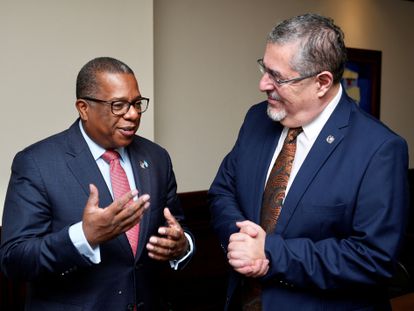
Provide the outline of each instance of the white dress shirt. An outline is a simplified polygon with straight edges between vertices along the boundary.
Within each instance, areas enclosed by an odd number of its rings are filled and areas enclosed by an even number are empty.
[[[342,94],[342,86],[340,86],[339,91],[332,100],[326,107],[313,121],[306,125],[302,126],[303,132],[298,135],[297,139],[297,143],[295,156],[287,186],[285,193],[285,197],[287,196],[289,189],[306,157],[317,138],[322,129],[338,104]],[[280,137],[268,170],[266,181],[269,177],[272,168],[282,148],[283,144],[288,132],[289,128],[284,127]]]

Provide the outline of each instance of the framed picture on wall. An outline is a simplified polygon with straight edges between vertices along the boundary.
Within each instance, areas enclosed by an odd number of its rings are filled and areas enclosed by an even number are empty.
[[[380,113],[380,99],[381,77],[381,63],[382,51],[351,48],[347,48],[348,58],[342,80],[342,84],[349,96],[355,100],[363,110],[379,119]]]

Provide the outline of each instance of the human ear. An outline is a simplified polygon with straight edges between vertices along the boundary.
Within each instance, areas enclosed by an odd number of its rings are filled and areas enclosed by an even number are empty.
[[[318,97],[323,97],[329,90],[332,87],[333,83],[333,76],[331,72],[327,71],[322,71],[324,72],[319,73],[316,78],[317,78],[317,93]]]
[[[86,121],[88,118],[88,112],[89,106],[85,100],[81,99],[77,99],[75,103],[76,108],[78,111],[80,118],[84,121]]]

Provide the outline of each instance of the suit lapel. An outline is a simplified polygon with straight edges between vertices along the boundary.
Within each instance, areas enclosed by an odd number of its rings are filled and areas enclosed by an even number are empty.
[[[255,178],[253,178],[254,182],[251,184],[255,187],[255,191],[252,193],[256,193],[255,204],[251,206],[258,206],[261,208],[255,208],[254,210],[255,216],[254,214],[253,222],[260,223],[262,201],[263,197],[263,193],[265,186],[267,174],[270,165],[281,134],[284,127],[278,123],[272,121],[270,124],[271,129],[265,133],[266,135],[263,140],[262,147],[259,154],[257,162],[257,167],[255,167]],[[247,219],[251,219],[249,216]]]
[[[137,136],[134,141],[128,148],[129,155],[132,167],[136,185],[140,195],[147,193],[151,193],[151,175],[150,173],[154,164],[151,162],[151,158],[147,152],[143,150],[142,145],[138,143],[139,138]],[[136,259],[140,257],[145,247],[146,242],[148,239],[148,229],[150,218],[150,213],[147,211],[144,215],[140,223],[139,234],[139,238]]]
[[[68,167],[81,186],[87,197],[89,197],[89,184],[92,183],[98,188],[99,194],[99,203],[100,207],[105,207],[109,205],[113,202],[113,199],[106,183],[90,151],[90,150],[81,133],[78,125],[79,119],[70,128],[68,134],[66,158]],[[126,234],[121,234],[116,239],[124,251],[133,255]]]
[[[70,128],[68,132],[66,159],[68,167],[79,183],[87,196],[89,196],[89,184],[93,182],[98,189],[101,206],[108,206],[112,201],[112,197],[99,169],[86,143],[81,134],[77,120]]]
[[[344,138],[344,130],[348,125],[350,114],[351,105],[346,98],[344,94],[338,105],[319,134],[314,144],[308,154],[293,182],[284,202],[281,215],[276,226],[276,233],[281,234],[288,224],[302,197],[316,175],[324,164]]]

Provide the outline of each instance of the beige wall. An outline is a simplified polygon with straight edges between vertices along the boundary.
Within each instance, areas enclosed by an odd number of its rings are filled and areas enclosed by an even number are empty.
[[[0,215],[2,209],[12,158],[16,152],[31,143],[69,126],[76,117],[74,105],[74,85],[77,72],[84,63],[93,57],[105,55],[114,56],[128,63],[137,73],[142,93],[151,97],[150,111],[146,113],[140,130],[142,135],[155,140],[169,150],[173,160],[180,191],[208,189],[222,159],[232,146],[245,113],[249,106],[265,98],[258,90],[259,75],[255,60],[262,56],[266,35],[273,25],[284,18],[307,12],[315,12],[332,16],[345,31],[347,46],[352,47],[383,50],[381,104],[381,119],[409,142],[411,154],[410,168],[414,166],[413,102],[414,94],[410,73],[414,72],[414,18],[414,3],[398,0],[254,0],[120,0],[24,1],[0,0],[1,75],[0,80],[2,119],[0,126],[0,138],[2,142],[0,169]]]
[[[414,71],[414,3],[400,0],[255,0],[154,0],[155,46],[155,94],[157,104],[155,114],[155,140],[169,150],[174,164],[180,191],[189,191],[207,189],[215,175],[221,160],[232,147],[246,111],[253,104],[265,98],[258,90],[259,74],[255,60],[263,55],[266,34],[276,23],[288,17],[308,12],[315,12],[333,17],[345,32],[347,47],[382,50],[381,120],[408,141],[411,153],[410,167],[414,167],[414,128],[413,124],[414,110],[413,100],[414,94],[411,75]]]
[[[142,94],[153,99],[153,0],[123,0],[119,1],[103,0],[82,0],[60,1],[48,0],[28,1],[0,0],[0,42],[1,50],[0,65],[1,71],[0,80],[2,121],[0,125],[1,156],[0,167],[0,215],[1,215],[12,159],[16,152],[36,141],[68,127],[77,117],[75,106],[75,81],[77,73],[86,62],[97,56],[112,56],[125,61],[137,74]],[[153,102],[150,102],[150,109],[146,114],[141,127],[143,136],[153,139],[154,134],[153,121]]]

